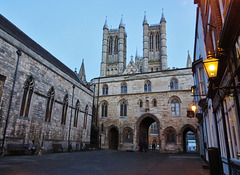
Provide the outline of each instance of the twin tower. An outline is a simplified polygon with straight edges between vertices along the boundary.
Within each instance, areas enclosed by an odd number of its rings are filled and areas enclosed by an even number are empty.
[[[162,12],[162,16],[159,24],[153,25],[149,25],[146,18],[146,14],[144,15],[143,26],[143,57],[139,57],[136,53],[135,64],[131,58],[131,60],[128,66],[126,66],[126,50],[127,36],[125,31],[125,27],[122,18],[118,29],[109,29],[107,25],[107,18],[103,27],[102,55],[101,70],[101,77],[126,74],[141,73],[158,71],[167,70],[167,55],[166,48],[167,50],[166,41],[166,21]]]

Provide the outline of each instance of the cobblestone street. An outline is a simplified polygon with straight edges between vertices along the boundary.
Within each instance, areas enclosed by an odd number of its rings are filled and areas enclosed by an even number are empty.
[[[209,170],[203,169],[202,166],[203,161],[197,155],[189,154],[161,154],[157,152],[149,152],[145,153],[135,152],[127,152],[107,150],[103,150],[99,151],[92,151],[68,153],[46,154],[42,156],[7,156],[0,158],[0,175],[43,175],[47,174],[54,175],[73,175],[77,174],[86,175],[160,175],[209,175]]]

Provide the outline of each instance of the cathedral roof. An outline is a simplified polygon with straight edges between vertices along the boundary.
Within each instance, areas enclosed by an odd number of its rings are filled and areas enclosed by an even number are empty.
[[[0,13],[0,28],[13,37],[35,52],[50,63],[52,64],[65,73],[76,81],[84,85],[84,83],[80,80],[79,79],[75,73],[69,68],[56,58],[50,53],[33,40],[27,35],[18,28],[3,16]]]

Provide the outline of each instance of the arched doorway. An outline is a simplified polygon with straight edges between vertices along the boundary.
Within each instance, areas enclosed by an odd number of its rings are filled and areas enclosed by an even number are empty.
[[[192,127],[194,126],[189,125],[185,125],[182,129],[182,134],[183,148],[183,152],[190,153],[195,153],[197,150],[196,132],[196,130]]]
[[[139,146],[149,146],[149,127],[150,127],[152,123],[156,122],[157,128],[157,134],[158,142],[156,139],[156,143],[157,141],[160,145],[159,133],[160,127],[160,123],[158,119],[155,115],[151,114],[143,114],[138,120],[136,124],[137,128],[137,135],[136,144]]]
[[[112,125],[109,129],[109,135],[108,133],[109,143],[109,149],[112,149],[117,150],[118,148],[118,141],[119,133],[117,127],[113,126]]]

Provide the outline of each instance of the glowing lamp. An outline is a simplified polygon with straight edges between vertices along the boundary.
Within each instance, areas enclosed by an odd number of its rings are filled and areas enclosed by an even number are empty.
[[[218,63],[219,59],[213,58],[213,57],[209,52],[208,59],[204,61],[203,62],[203,66],[206,73],[208,77],[209,78],[213,78],[217,76],[218,67]]]

